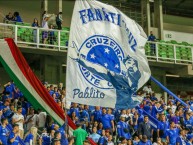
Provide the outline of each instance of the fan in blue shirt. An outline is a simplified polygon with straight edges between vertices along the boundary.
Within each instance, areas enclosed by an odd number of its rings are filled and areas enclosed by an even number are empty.
[[[146,135],[144,135],[143,134],[142,139],[138,144],[139,145],[152,145],[151,141],[149,140],[148,140]]]
[[[102,130],[102,135],[99,139],[98,144],[101,145],[106,145],[107,143],[108,138],[105,136],[105,130]]]
[[[105,107],[104,109],[103,107],[102,112],[102,114],[100,120],[100,122],[103,124],[103,128],[106,129],[114,129],[114,123],[112,119],[111,115],[105,113],[107,112]]]
[[[164,109],[159,109],[160,105],[159,102],[155,102],[155,105],[153,106],[152,107],[151,115],[155,118],[157,118],[157,113],[160,113],[164,111]]]
[[[94,111],[91,116],[91,120],[92,122],[97,121],[97,122],[100,121],[101,115],[102,115],[102,111],[101,111],[99,106],[96,106]]]
[[[68,113],[69,116],[71,116],[74,111],[76,113],[76,117],[80,118],[78,117],[80,117],[79,108],[77,106],[79,105],[77,103],[73,103],[71,108],[70,109]]]
[[[7,141],[8,131],[6,128],[7,124],[8,124],[8,120],[6,118],[2,118],[1,121],[2,125],[1,123],[0,130],[0,139],[3,145],[7,145]]]
[[[185,145],[186,144],[185,139],[185,131],[184,130],[180,130],[180,137],[179,135],[176,139],[176,145]]]
[[[42,145],[50,145],[51,141],[51,135],[50,137],[47,133],[43,133],[41,137],[42,143]],[[54,130],[54,132],[55,132],[55,131]]]
[[[192,134],[188,134],[186,138],[187,140],[186,141],[186,145],[192,145],[193,143],[193,135]]]
[[[191,117],[190,116],[187,112],[186,114],[186,118],[184,119],[184,123],[185,127],[190,129],[191,132],[193,129],[193,120],[189,118]]]
[[[61,140],[59,141],[61,141],[61,145],[68,145],[68,141],[66,136],[64,128],[63,127],[65,126],[63,126],[59,128],[60,127],[56,124],[55,123],[54,128],[55,132],[60,132],[61,136]]]
[[[181,126],[177,125],[173,122],[171,122],[170,125],[170,130],[169,128],[166,132],[167,136],[167,141],[168,141],[170,145],[176,145],[176,140],[179,135],[179,130],[180,132],[179,128],[176,128],[176,126],[179,127]]]
[[[120,119],[120,120],[117,124],[117,128],[118,136],[120,137],[124,137],[128,140],[129,139],[131,139],[130,131],[130,127],[129,126],[125,121],[125,117],[121,116]]]
[[[19,125],[18,124],[14,124],[13,127],[13,129],[8,138],[8,145],[19,145]]]
[[[35,127],[31,127],[30,132],[26,137],[24,141],[25,144],[28,145],[35,144],[33,141],[35,136],[37,133],[37,128]]]
[[[158,127],[157,131],[158,137],[159,137],[163,140],[162,141],[164,140],[165,141],[167,136],[166,131],[168,128],[169,130],[169,123],[170,122],[166,121],[166,119],[165,115],[161,115],[161,121],[158,122]]]

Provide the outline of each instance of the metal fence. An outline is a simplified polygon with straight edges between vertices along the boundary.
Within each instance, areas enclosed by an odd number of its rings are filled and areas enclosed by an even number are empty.
[[[62,50],[66,50],[68,46],[69,33],[70,32],[65,30],[47,29],[42,28],[27,26],[10,24],[0,23],[0,39],[9,38],[13,38],[18,46],[28,46],[36,48],[44,48],[44,47],[52,49]]]
[[[145,52],[148,59],[154,61],[160,62],[175,63],[175,64],[186,63],[186,64],[193,63],[193,46],[191,46],[175,44],[159,42],[147,42],[145,46]]]
[[[20,47],[46,49],[55,50],[59,51],[63,51],[63,50],[67,51],[68,46],[69,32],[68,30],[64,30],[46,29],[28,26],[10,24],[0,23],[0,39],[9,38],[13,38],[18,46]],[[147,42],[145,46],[145,53],[149,61],[165,62],[179,64],[179,63],[188,64],[192,63],[193,65],[193,45],[183,45],[167,43],[159,41],[160,42]]]

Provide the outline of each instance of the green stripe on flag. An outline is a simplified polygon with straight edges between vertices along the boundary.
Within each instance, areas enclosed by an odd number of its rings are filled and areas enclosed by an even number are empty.
[[[10,77],[21,91],[24,95],[27,100],[31,103],[34,108],[34,109],[38,110],[36,109],[41,109],[48,113],[49,114],[44,108],[44,106],[42,106],[26,88],[23,83],[19,80],[15,74],[7,64],[1,56],[0,57],[0,61],[8,74],[9,74]],[[52,117],[59,125],[63,125],[64,124],[60,124],[59,122]]]

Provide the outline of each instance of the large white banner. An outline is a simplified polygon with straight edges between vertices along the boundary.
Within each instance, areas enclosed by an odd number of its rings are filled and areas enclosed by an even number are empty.
[[[109,107],[121,109],[132,108],[139,104],[140,100],[133,95],[136,91],[146,83],[150,76],[150,70],[144,51],[144,46],[147,40],[147,36],[139,25],[120,11],[112,6],[93,0],[76,0],[71,23],[71,24],[67,63],[67,75],[66,90],[67,92],[66,97],[67,101],[96,106]]]

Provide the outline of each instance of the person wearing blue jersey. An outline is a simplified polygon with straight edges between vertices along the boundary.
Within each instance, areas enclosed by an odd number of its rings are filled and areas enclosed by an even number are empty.
[[[17,22],[21,22],[22,23],[23,22],[21,16],[20,18],[19,12],[14,12],[14,21]]]
[[[8,144],[6,145],[19,145],[19,125],[18,124],[14,124],[13,127],[13,129],[8,138]]]
[[[190,119],[190,114],[188,113],[186,113],[184,121],[184,125],[187,129],[188,127],[191,132],[193,129],[193,120]]]
[[[185,138],[185,130],[180,130],[180,134],[176,139],[176,145],[186,145]]]
[[[150,31],[150,35],[148,37],[148,41],[152,41],[152,42],[156,41],[156,37],[153,35],[153,31]],[[154,55],[156,54],[156,45],[151,43],[150,46],[151,50],[151,54]]]
[[[103,125],[101,122],[99,123],[97,129],[98,127],[97,133],[100,135],[102,135]]]
[[[90,117],[88,108],[89,106],[88,105],[84,105],[84,108],[80,114],[80,120],[82,121],[86,121],[90,122]]]
[[[106,145],[107,143],[108,138],[106,136],[104,128],[102,131],[102,134],[100,138],[99,139],[98,144],[101,145]]]
[[[167,143],[166,142],[167,133],[166,135],[167,128],[168,130],[170,126],[168,121],[166,119],[165,115],[162,114],[161,117],[161,121],[158,122],[157,129],[157,137],[160,137],[163,143]]]
[[[54,86],[52,85],[50,85],[49,90],[49,94],[52,96],[54,93]]]
[[[92,112],[91,118],[91,122],[98,121],[96,122],[100,121],[100,120],[102,113],[102,112],[99,106],[96,106],[94,112]]]
[[[170,122],[170,130],[169,128],[166,132],[167,136],[167,143],[170,145],[176,145],[176,140],[179,135],[180,128],[179,130],[179,128],[181,127],[173,122]]]
[[[26,136],[24,141],[25,145],[31,145],[36,144],[36,140],[37,128],[35,127],[31,127],[30,131]]]
[[[15,86],[13,82],[11,81],[9,82],[8,83],[4,85],[4,91],[10,94],[9,95],[8,97],[11,99],[13,96],[13,94]]]
[[[61,141],[61,145],[68,145],[67,135],[66,134],[63,126],[61,127],[60,127],[56,124],[55,123],[54,128],[55,132],[59,132],[61,136],[60,141]]]
[[[54,87],[54,93],[55,93],[57,98],[61,97],[60,96],[60,94],[57,87]]]
[[[52,138],[51,143],[51,145],[55,145],[54,141],[57,140],[59,140],[60,141],[60,145],[61,145],[61,134],[59,131],[56,131],[54,134],[54,138]]]
[[[163,112],[165,110],[161,108],[160,110],[160,103],[159,102],[155,102],[154,106],[152,106],[152,108],[151,115],[155,118],[157,118],[157,114]]]
[[[43,132],[40,138],[40,144],[43,145],[50,145],[51,144],[51,140],[54,138],[55,130],[51,130],[50,133],[50,134],[49,136],[47,132]]]
[[[71,108],[70,109],[68,113],[69,116],[71,116],[74,111],[75,113],[77,118],[78,117],[79,119],[80,115],[78,105],[77,103],[73,103]]]
[[[10,112],[9,104],[10,106],[10,100],[8,99],[6,100],[5,100],[3,105],[0,107],[3,112],[3,115],[6,119],[9,115],[9,110]]]
[[[0,133],[0,141],[1,141],[3,145],[7,145],[7,141],[8,131],[6,128],[6,127],[8,123],[8,122],[7,118],[2,118],[1,120]]]
[[[138,145],[152,145],[151,141],[149,140],[148,139],[146,135],[143,135],[141,141],[139,141]]]
[[[103,108],[102,110],[102,114],[100,120],[100,121],[103,125],[103,127],[105,130],[108,129],[112,132],[111,133],[115,131],[114,125],[114,121],[111,116],[112,115],[107,114],[107,112],[106,108]]]
[[[120,119],[120,120],[117,124],[117,130],[119,139],[120,137],[124,137],[128,140],[129,139],[131,139],[130,131],[130,127],[129,126],[125,121],[125,117],[121,116]]]
[[[193,143],[193,135],[192,134],[188,134],[186,138],[186,145],[192,145]]]
[[[151,114],[151,107],[149,102],[148,104],[146,100],[145,99],[143,103],[144,103],[143,109],[148,113]]]

